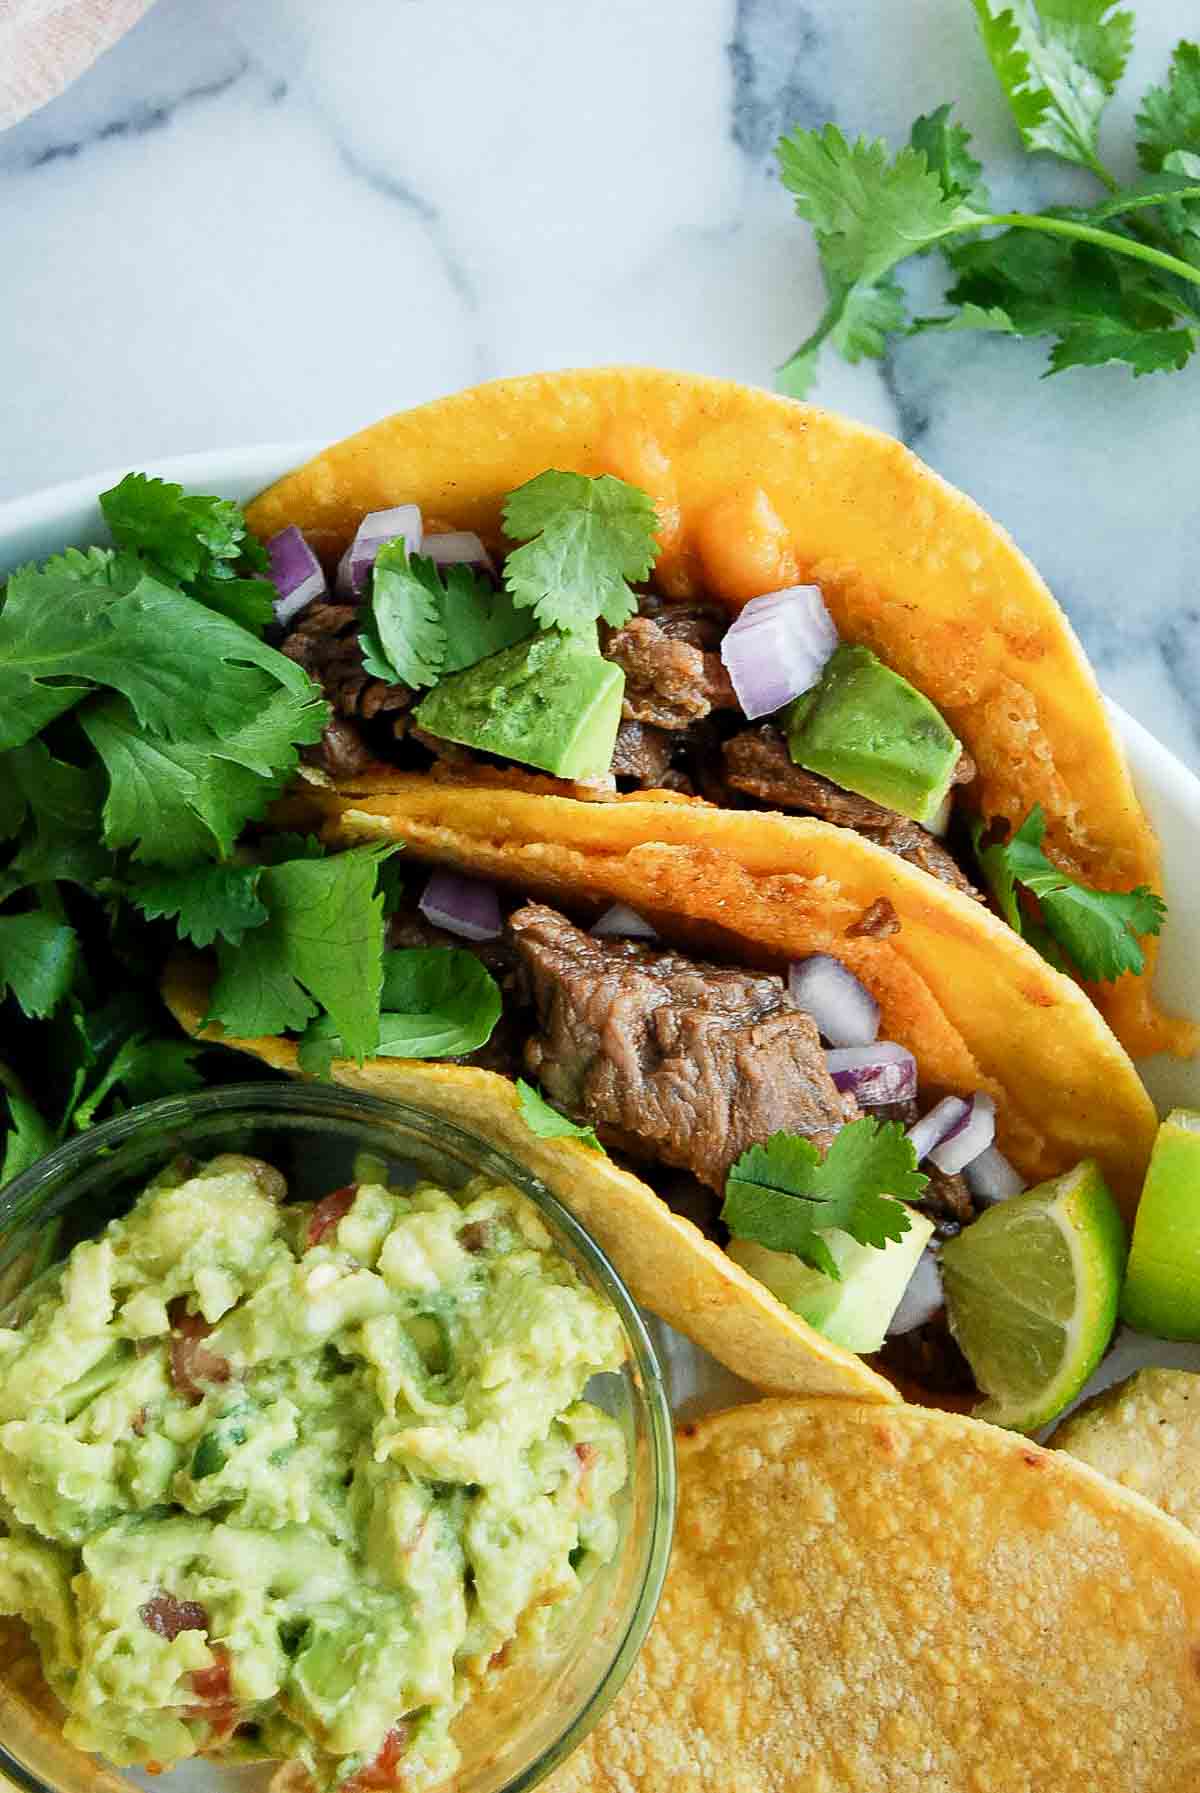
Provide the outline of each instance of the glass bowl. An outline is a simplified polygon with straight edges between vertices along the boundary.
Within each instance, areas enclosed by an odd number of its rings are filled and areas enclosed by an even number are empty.
[[[572,1751],[612,1701],[644,1640],[659,1598],[670,1550],[675,1492],[672,1421],[660,1369],[639,1312],[602,1252],[562,1204],[528,1171],[475,1136],[413,1106],[330,1087],[254,1083],[155,1101],[108,1122],[56,1150],[0,1191],[0,1324],[19,1316],[20,1292],[36,1272],[125,1210],[155,1172],[180,1153],[200,1159],[231,1151],[260,1156],[286,1173],[290,1195],[311,1199],[353,1180],[355,1154],[368,1151],[387,1162],[389,1181],[401,1184],[426,1176],[453,1190],[479,1172],[513,1184],[536,1205],[559,1248],[587,1283],[618,1312],[627,1353],[621,1371],[594,1378],[587,1392],[621,1424],[630,1472],[618,1504],[620,1542],[611,1562],[596,1573],[569,1608],[554,1649],[524,1662],[520,1654],[470,1698],[454,1727],[462,1763],[450,1783],[458,1793],[512,1793],[533,1787]],[[23,1628],[0,1618],[0,1775],[31,1793],[127,1793],[135,1786],[194,1793],[264,1787],[273,1767],[227,1767],[195,1759],[150,1782],[137,1771],[120,1771],[67,1745]]]

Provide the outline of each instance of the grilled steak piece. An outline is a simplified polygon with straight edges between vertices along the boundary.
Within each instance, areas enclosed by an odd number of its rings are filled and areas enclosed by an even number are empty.
[[[604,1129],[611,1143],[633,1155],[686,1169],[720,1192],[730,1164],[749,1146],[784,1128],[800,1132],[826,1148],[840,1126],[860,1113],[853,1098],[840,1096],[828,1073],[817,1030],[810,1018],[790,1005],[781,977],[691,961],[677,954],[621,941],[596,940],[547,906],[527,903],[509,918],[510,933],[528,977],[540,1031],[526,1046],[526,1066],[552,1099],[572,1115]]]
[[[406,684],[377,679],[365,671],[358,636],[363,621],[358,606],[313,602],[300,612],[281,645],[280,651],[305,669],[322,688],[338,716],[365,720],[409,709],[417,694]]]
[[[610,631],[602,647],[604,655],[625,670],[626,682],[622,714],[626,720],[647,723],[666,729],[679,729],[719,708],[736,708],[736,698],[720,657],[670,633],[660,622],[640,614],[618,629]]]
[[[946,1315],[944,1309],[924,1325],[901,1335],[887,1338],[877,1358],[885,1372],[906,1382],[915,1383],[926,1393],[946,1397],[968,1396],[977,1393],[974,1377],[966,1360],[950,1332]]]
[[[929,1160],[920,1167],[930,1179],[920,1200],[914,1204],[935,1221],[935,1229],[937,1237],[952,1237],[976,1217],[974,1204],[962,1175],[943,1173]]]
[[[731,623],[730,613],[720,605],[666,599],[647,593],[639,599],[639,614],[651,620],[671,639],[685,642],[705,652],[717,651]]]
[[[767,723],[733,736],[724,746],[725,778],[730,787],[772,808],[799,811],[854,830],[963,893],[983,901],[946,848],[935,837],[917,823],[793,764],[782,734]]]
[[[614,777],[632,780],[639,789],[663,788],[665,782],[672,781],[671,763],[673,748],[671,736],[664,730],[639,721],[621,721],[618,729],[611,769]]]

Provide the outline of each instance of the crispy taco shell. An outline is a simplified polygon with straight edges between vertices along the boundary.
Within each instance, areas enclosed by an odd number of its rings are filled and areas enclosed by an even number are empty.
[[[881,1007],[881,1032],[914,1050],[926,1089],[990,1091],[996,1098],[1000,1142],[1030,1181],[1068,1167],[1084,1155],[1096,1155],[1128,1211],[1135,1201],[1155,1131],[1155,1112],[1127,1057],[1082,992],[979,906],[869,842],[822,823],[670,805],[589,805],[505,790],[487,793],[415,779],[412,795],[366,800],[356,809],[322,792],[284,801],[279,819],[318,824],[336,845],[376,838],[403,840],[416,854],[498,879],[519,891],[597,908],[614,900],[634,904],[675,944],[771,966],[819,949],[837,954],[871,990]],[[744,1378],[772,1391],[892,1397],[892,1389],[855,1355],[836,1347],[792,1314],[641,1180],[575,1141],[537,1139],[520,1118],[514,1084],[496,1073],[470,1067],[383,1058],[334,1066],[337,1081],[439,1110],[484,1134],[542,1175],[600,1241],[636,1297]],[[200,1032],[207,1012],[210,967],[194,956],[175,961],[164,984],[167,1002],[185,1029]],[[296,1047],[286,1039],[224,1040],[280,1069],[299,1075]],[[880,897],[891,903],[901,926],[884,940],[846,934]]]
[[[597,806],[517,791],[442,784],[412,774],[396,794],[347,801],[315,788],[284,800],[278,819],[317,827],[338,846],[378,838],[403,842],[417,855],[498,880],[516,889],[568,902],[626,902],[658,923],[667,939],[776,968],[818,950],[835,954],[862,980],[881,1006],[880,1036],[907,1046],[917,1059],[923,1088],[966,1094],[983,1088],[995,1097],[999,1143],[1031,1183],[1069,1168],[1086,1156],[1096,1157],[1128,1215],[1136,1204],[1157,1125],[1154,1110],[1131,1062],[1082,991],[980,905],[867,840],[822,822],[759,813],[630,801]],[[900,929],[884,939],[847,934],[881,897],[894,908]]]
[[[508,491],[547,468],[615,474],[642,486],[657,503],[662,524],[656,582],[670,596],[710,595],[736,608],[755,595],[804,579],[818,582],[844,639],[866,644],[931,698],[979,766],[971,797],[983,814],[1019,824],[1037,802],[1048,818],[1048,841],[1061,865],[1100,889],[1158,885],[1158,852],[1088,663],[1069,624],[1039,575],[1003,530],[896,441],[850,420],[728,381],[643,368],[615,368],[548,374],[500,381],[388,418],[284,477],[248,507],[251,525],[262,537],[296,523],[327,557],[342,551],[365,512],[411,500],[449,527],[474,530],[493,546],[501,543],[501,507]],[[1155,943],[1148,942],[1146,973],[1097,990],[1094,997],[1131,1053],[1194,1050],[1195,1030],[1158,1012],[1150,993]]]
[[[615,1705],[546,1788],[554,1793],[716,1793],[716,1789],[894,1790],[1126,1793],[1191,1793],[1200,1783],[1200,1544],[1181,1526],[1082,1465],[971,1419],[909,1407],[883,1409],[837,1401],[762,1401],[684,1428],[679,1438],[679,1505],[672,1561],[655,1625]]]

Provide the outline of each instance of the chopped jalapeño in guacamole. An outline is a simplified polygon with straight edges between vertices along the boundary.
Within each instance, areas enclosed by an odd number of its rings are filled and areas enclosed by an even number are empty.
[[[167,1768],[191,1756],[295,1761],[319,1787],[439,1784],[457,1765],[452,1722],[496,1660],[537,1646],[618,1538],[613,1502],[627,1475],[619,1426],[581,1394],[593,1373],[617,1369],[624,1353],[618,1317],[560,1255],[535,1208],[513,1188],[478,1177],[455,1195],[426,1181],[402,1193],[365,1181],[308,1203],[284,1203],[284,1178],[259,1160],[230,1156],[156,1179],[128,1215],[78,1247],[27,1296],[20,1328],[0,1329],[0,1610],[28,1621],[50,1686],[64,1707],[67,1740],[119,1763]]]

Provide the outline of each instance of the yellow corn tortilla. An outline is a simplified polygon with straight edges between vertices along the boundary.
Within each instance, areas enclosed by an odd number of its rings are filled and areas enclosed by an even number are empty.
[[[845,1793],[886,1788],[889,1793],[1192,1793],[1200,1783],[1200,1544],[1180,1526],[1078,1463],[970,1419],[907,1406],[884,1409],[840,1401],[770,1401],[736,1409],[683,1429],[678,1439],[679,1503],[673,1558],[654,1628],[613,1707],[546,1788],[550,1793]]]
[[[1002,922],[968,898],[860,836],[821,822],[769,814],[634,801],[595,805],[508,789],[487,790],[410,775],[397,793],[349,801],[313,787],[278,805],[278,820],[318,828],[333,845],[375,838],[403,841],[417,857],[451,864],[553,901],[629,904],[658,924],[670,941],[777,968],[817,950],[835,954],[862,980],[881,1006],[880,1034],[915,1053],[924,1089],[966,1094],[983,1089],[996,1098],[998,1144],[1032,1183],[1095,1155],[1127,1215],[1135,1208],[1156,1128],[1155,1110],[1130,1061],[1080,987],[1056,971]],[[900,930],[883,940],[846,934],[881,896],[893,904]]]
[[[1003,530],[896,441],[853,421],[728,381],[645,368],[601,368],[498,381],[392,417],[329,449],[267,490],[248,509],[251,526],[261,537],[296,523],[326,557],[341,552],[365,512],[411,500],[444,526],[474,530],[495,547],[500,541],[505,494],[547,468],[615,474],[642,486],[657,502],[661,525],[656,583],[673,597],[707,594],[736,607],[755,595],[802,580],[818,582],[843,638],[868,645],[930,697],[963,740],[980,770],[971,798],[985,815],[1020,824],[1035,802],[1046,812],[1050,850],[1062,865],[1098,888],[1159,887],[1159,854],[1081,646],[1046,585]],[[1096,989],[1095,999],[1130,1052],[1194,1051],[1197,1030],[1161,1014],[1149,993],[1156,949],[1148,942],[1146,974]]]
[[[898,1401],[895,1388],[852,1353],[832,1344],[788,1310],[686,1219],[673,1213],[645,1183],[575,1139],[539,1139],[521,1119],[515,1085],[500,1075],[474,1067],[381,1058],[364,1062],[335,1061],[331,1072],[336,1082],[368,1093],[420,1106],[481,1134],[534,1172],[574,1213],[614,1263],[633,1296],[748,1381],[777,1392],[852,1395],[869,1402]],[[282,1038],[235,1039],[202,1024],[208,1008],[210,971],[201,959],[178,959],[169,966],[163,996],[185,1030],[242,1050],[291,1075],[301,1075],[295,1043]]]
[[[1079,1407],[1054,1431],[1053,1447],[1064,1451],[1152,1502],[1200,1536],[1200,1373],[1151,1366],[1140,1371]]]

